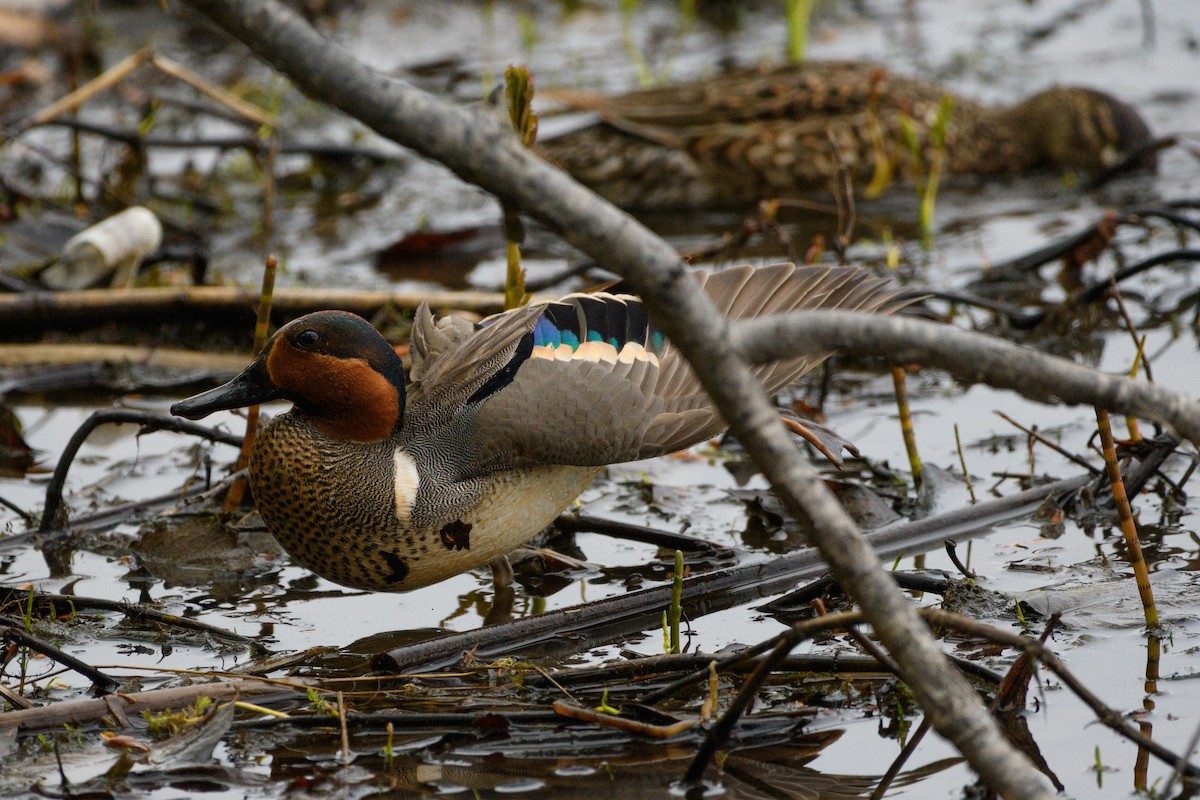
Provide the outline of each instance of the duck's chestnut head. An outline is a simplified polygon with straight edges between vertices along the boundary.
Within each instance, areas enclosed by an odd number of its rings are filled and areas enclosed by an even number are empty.
[[[349,441],[367,442],[390,438],[401,426],[405,396],[404,377],[400,359],[384,338],[363,318],[341,311],[324,311],[305,315],[280,328],[268,341],[259,356],[236,377],[224,385],[174,404],[170,413],[196,420],[216,411],[242,407],[277,399],[287,399],[295,405],[295,412],[328,436]]]

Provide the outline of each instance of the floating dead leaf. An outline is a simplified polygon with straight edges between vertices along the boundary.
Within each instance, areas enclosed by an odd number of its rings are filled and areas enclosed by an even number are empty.
[[[142,742],[127,734],[118,734],[106,731],[101,733],[104,744],[108,747],[114,749],[130,750],[147,754],[151,752],[150,746]]]

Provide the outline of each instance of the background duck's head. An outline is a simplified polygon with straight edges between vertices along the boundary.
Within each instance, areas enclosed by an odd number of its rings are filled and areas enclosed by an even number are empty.
[[[1055,87],[1032,96],[1013,108],[1017,123],[1023,127],[1043,160],[1048,163],[1093,172],[1111,167],[1130,155],[1144,153],[1143,157],[1130,166],[1150,168],[1154,166],[1155,156],[1152,146],[1153,138],[1148,125],[1133,107],[1104,92],[1078,87]]]
[[[289,400],[296,406],[294,411],[327,436],[348,441],[367,442],[390,438],[401,426],[405,396],[403,368],[395,351],[365,319],[346,312],[324,311],[305,315],[282,327],[270,338],[257,358],[229,383],[172,405],[171,413],[196,420],[216,411],[237,408],[277,399]]]

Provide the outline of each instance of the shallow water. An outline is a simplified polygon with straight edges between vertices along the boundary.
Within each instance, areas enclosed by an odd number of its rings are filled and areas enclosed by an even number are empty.
[[[1002,103],[1057,82],[1100,86],[1137,106],[1157,133],[1194,133],[1200,126],[1193,79],[1200,69],[1200,28],[1189,0],[1153,2],[1155,43],[1147,47],[1138,3],[1013,2],[922,1],[820,9],[809,51],[813,58],[872,58],[899,72],[939,79],[964,94]],[[1165,628],[1157,689],[1147,689],[1147,643],[1120,536],[1109,520],[1064,520],[1059,532],[1032,518],[1009,523],[959,548],[986,588],[1007,596],[1035,598],[1046,587],[1070,587],[1074,603],[1050,643],[1086,685],[1109,704],[1153,728],[1153,738],[1179,753],[1200,721],[1195,500],[1178,505],[1146,493],[1137,502]],[[87,538],[60,575],[33,545],[0,546],[4,583],[93,597],[154,601],[168,611],[248,636],[276,652],[330,645],[356,653],[375,653],[384,631],[470,630],[482,625],[493,589],[482,571],[404,595],[360,594],[319,579],[261,547],[234,573],[200,562],[146,576],[128,552],[139,526],[125,524]],[[231,201],[243,213],[213,222],[213,269],[230,279],[254,284],[262,251],[278,252],[288,264],[280,282],[338,286],[431,286],[437,270],[414,275],[377,269],[379,251],[422,227],[443,231],[496,224],[495,202],[436,166],[407,157],[330,190],[366,201],[355,213],[330,213],[311,186],[283,192],[270,241],[247,229],[258,197],[243,188]],[[608,89],[634,86],[635,71],[621,45],[621,15],[596,5],[567,16],[557,3],[532,8],[537,44],[525,47],[518,20],[527,5],[496,1],[488,24],[477,4],[369,4],[342,12],[335,36],[379,69],[401,73],[439,59],[453,62],[432,72],[443,89],[463,98],[476,97],[484,74],[517,59],[529,64],[541,86],[569,84]],[[931,250],[903,241],[901,278],[924,286],[963,287],[987,264],[1029,251],[1096,220],[1106,208],[1200,195],[1200,162],[1176,147],[1164,154],[1157,176],[1117,182],[1095,196],[1071,191],[1055,178],[1028,179],[942,195]],[[516,755],[521,737],[478,743],[420,735],[402,745],[404,766],[418,772],[411,792],[531,796],[616,791],[642,797],[682,774],[687,756],[626,742],[607,742],[579,760],[534,745]],[[950,474],[932,493],[933,514],[968,504],[953,436],[956,424],[978,495],[985,497],[997,474],[1029,472],[1025,436],[991,413],[996,409],[1054,436],[1069,452],[1085,452],[1096,422],[1090,409],[1049,407],[979,385],[965,389],[943,374],[928,369],[909,378],[916,433],[924,460]],[[733,465],[703,449],[696,460],[663,459],[614,467],[582,497],[583,512],[692,534],[763,559],[794,543],[757,535],[744,506],[726,490],[766,485],[756,475],[743,485]],[[207,796],[370,795],[376,791],[380,737],[355,736],[359,762],[344,771],[337,765],[337,738],[243,730],[217,747],[222,772],[125,782],[122,796],[176,797],[203,790]],[[140,436],[130,426],[93,435],[72,468],[67,487],[73,513],[174,491],[189,475],[204,473],[197,456],[210,451],[218,478],[233,455],[228,446],[199,447],[185,437],[163,433]],[[1133,794],[1136,749],[1107,730],[1057,680],[1042,672],[1043,687],[1031,695],[1028,725],[1044,756],[1072,796],[1115,798]],[[654,67],[680,77],[708,73],[725,53],[749,61],[781,51],[782,17],[772,3],[746,11],[742,31],[726,41],[702,25],[680,39],[675,4],[647,3],[634,18],[643,50],[648,36],[666,30]],[[207,642],[135,636],[109,623],[102,635],[58,631],[64,648],[117,675],[141,675],[151,687],[166,669],[226,670],[251,659],[250,652]],[[887,725],[895,710],[865,702],[822,709],[807,731],[840,731],[840,738],[799,763],[849,792],[848,776],[881,776],[901,748]],[[888,378],[842,367],[826,409],[828,422],[874,461],[901,470],[907,465]],[[642,567],[646,585],[667,578],[667,563],[654,547],[582,533],[576,541],[593,567],[544,600],[518,591],[514,612],[521,616],[624,593],[620,569]],[[16,410],[41,466],[51,468],[71,433],[103,399],[22,398]],[[1178,326],[1145,331],[1157,381],[1193,396],[1200,394],[1196,330],[1186,313]],[[201,68],[181,32],[149,9],[104,10],[95,20],[118,47],[148,44]],[[691,621],[688,647],[703,652],[761,641],[783,629],[778,620],[743,606]],[[906,769],[932,768],[887,796],[958,797],[974,778],[946,742],[929,736]],[[1100,369],[1125,373],[1136,352],[1128,334],[1110,321],[1099,330],[1068,336],[1064,349]],[[1188,266],[1156,269],[1122,287],[1127,297],[1144,296],[1167,308],[1196,286]],[[721,213],[652,220],[681,247],[703,241],[737,225],[741,215]],[[493,288],[502,274],[502,253],[485,246],[443,284]],[[56,768],[28,739],[22,746],[23,767],[0,781],[8,792],[22,792],[37,778],[56,786]],[[916,205],[895,189],[892,198],[861,210],[863,236],[873,222],[911,231]],[[297,136],[346,138],[354,128],[288,99]],[[0,496],[26,510],[40,507],[45,475],[0,480]],[[536,230],[527,252],[545,274],[567,265],[571,252]],[[661,633],[594,648],[575,662],[597,663],[627,650],[660,653]],[[77,783],[104,771],[103,749],[79,745],[68,773]],[[1058,477],[1076,474],[1078,466],[1039,446],[1033,471]],[[77,695],[88,682],[64,672],[48,694],[63,699]],[[1032,44],[1027,34],[1077,7],[1081,14]],[[851,256],[879,266],[885,247],[865,240]],[[1173,246],[1161,230],[1151,241],[1127,245],[1135,256]],[[170,151],[152,164],[157,174],[173,174],[184,158]],[[926,568],[956,571],[943,552],[922,555]],[[800,649],[850,651],[853,646],[838,638]],[[1147,785],[1164,782],[1170,770],[1151,760]],[[1013,613],[983,617],[1002,628],[1021,628]],[[347,655],[327,662],[330,673],[363,662]],[[6,509],[0,518],[11,532],[25,525]],[[164,411],[172,399],[154,397],[138,405]],[[782,785],[819,785],[807,771]],[[209,421],[238,429],[241,421],[229,413]],[[220,161],[212,154],[193,157],[202,170]],[[1063,292],[1050,280],[1043,299],[1057,300]],[[1178,479],[1187,465],[1176,458],[1167,474]],[[1012,659],[982,655],[997,670]]]

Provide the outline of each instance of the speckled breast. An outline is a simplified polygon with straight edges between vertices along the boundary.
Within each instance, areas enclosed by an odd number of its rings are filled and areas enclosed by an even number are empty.
[[[292,414],[282,415],[260,433],[250,459],[251,483],[258,509],[270,530],[296,561],[319,575],[346,586],[376,591],[404,591],[428,585],[486,564],[518,547],[546,527],[595,477],[601,468],[550,466],[498,472],[473,504],[451,517],[424,528],[403,528],[396,516],[392,441],[365,444],[345,442],[326,437]]]

